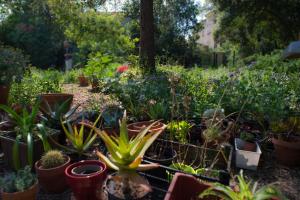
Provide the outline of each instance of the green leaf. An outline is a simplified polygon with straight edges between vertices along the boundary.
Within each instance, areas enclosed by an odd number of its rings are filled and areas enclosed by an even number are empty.
[[[22,140],[22,135],[18,135],[16,138],[15,142],[13,146],[13,161],[15,170],[19,170],[20,168],[20,164],[19,149],[19,145],[21,138]]]

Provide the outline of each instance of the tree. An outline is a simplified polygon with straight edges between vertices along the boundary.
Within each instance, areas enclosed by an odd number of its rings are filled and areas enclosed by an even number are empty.
[[[191,55],[190,53],[194,48],[196,40],[194,40],[193,32],[199,30],[200,24],[197,19],[197,16],[199,12],[199,5],[193,0],[153,0],[154,30],[156,56],[158,57],[160,62],[166,63],[170,60],[178,61],[179,64],[187,65],[191,64]],[[140,0],[127,0],[124,5],[123,10],[126,17],[130,19],[129,25],[131,23],[130,29],[132,37],[140,37],[140,29],[138,21],[140,16]]]
[[[268,53],[277,48],[284,48],[293,40],[297,39],[300,28],[300,0],[278,0],[274,1],[270,0],[241,0],[237,1],[229,0],[211,0],[218,12],[221,13],[220,20],[220,25],[216,33],[217,37],[221,39],[223,42],[227,40],[239,45],[243,56],[247,56],[256,53]]]
[[[153,0],[141,0],[140,7],[140,62],[141,66],[146,70],[144,71],[154,72],[155,70],[155,57],[154,36],[154,28],[153,7]]]

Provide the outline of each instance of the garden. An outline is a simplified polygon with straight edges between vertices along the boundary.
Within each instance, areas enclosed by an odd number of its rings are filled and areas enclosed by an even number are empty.
[[[140,28],[136,19],[127,24],[123,25],[124,16],[114,16],[96,9],[105,2],[92,1],[88,4],[69,1],[47,0],[43,1],[4,2],[0,10],[7,17],[0,20],[1,31],[0,54],[0,199],[7,200],[97,200],[161,200],[219,199],[230,200],[298,200],[300,192],[300,60],[300,50],[293,52],[299,41],[281,47],[279,41],[284,42],[279,35],[273,34],[277,47],[270,46],[270,40],[262,40],[266,46],[244,50],[245,45],[251,46],[254,39],[237,48],[235,40],[224,33],[226,53],[228,61],[221,66],[205,66],[203,48],[197,48],[191,44],[194,35],[183,44],[186,37],[181,35],[165,36],[172,32],[163,24],[172,10],[167,10],[168,6],[151,1],[128,1],[122,11],[134,19],[139,8],[139,15],[146,17]],[[216,0],[211,2],[209,9],[217,9],[220,13],[225,5]],[[150,9],[155,16],[164,16],[161,22],[149,21]],[[50,34],[47,44],[34,40],[41,37]],[[196,4],[190,3],[188,13],[196,12]],[[71,58],[73,62],[72,68],[64,70],[67,62]],[[133,38],[131,34],[135,33],[140,29],[139,38]],[[158,47],[155,55],[150,41]],[[262,28],[268,28],[264,21],[259,21]],[[154,25],[160,28],[150,34]],[[66,50],[63,59],[58,52]],[[177,37],[174,41],[162,40]],[[222,23],[227,23],[224,15]],[[143,31],[144,24],[148,29]],[[239,56],[234,58],[239,50]],[[24,19],[29,21],[20,23]]]

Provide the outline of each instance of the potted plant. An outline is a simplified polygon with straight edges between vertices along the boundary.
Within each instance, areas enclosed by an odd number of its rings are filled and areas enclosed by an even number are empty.
[[[243,200],[247,199],[256,200],[284,200],[286,199],[276,187],[269,185],[263,187],[258,190],[257,189],[257,183],[253,184],[252,188],[251,185],[251,181],[247,183],[244,177],[242,171],[238,177],[237,175],[238,181],[238,190],[232,188],[228,186],[223,185],[219,183],[216,183],[202,192],[198,192],[200,193],[199,197],[201,198],[208,197],[212,198],[213,197],[218,197],[219,199],[238,200]]]
[[[107,169],[105,164],[99,161],[95,160],[83,160],[73,164],[67,167],[65,171],[66,179],[76,199],[77,200],[94,200],[101,199],[101,191],[103,183],[107,176]]]
[[[99,89],[99,80],[96,75],[91,75],[91,79],[90,77],[91,81],[90,80],[92,87],[92,91],[98,91]]]
[[[197,199],[198,195],[203,191],[204,191],[211,186],[205,182],[201,182],[191,175],[179,173],[176,173],[174,176],[166,194],[164,200],[184,200]]]
[[[259,163],[260,156],[262,152],[261,151],[260,147],[257,142],[254,142],[255,138],[252,133],[244,132],[240,133],[240,138],[235,138],[236,161],[236,163],[237,167],[245,169],[256,170]]]
[[[102,121],[103,122],[102,127],[105,132],[109,134],[114,134],[114,135],[118,133],[119,125],[119,120],[122,118],[123,114],[123,110],[121,106],[117,105],[109,105],[104,108],[101,115]]]
[[[36,197],[38,190],[38,183],[34,174],[31,173],[31,167],[27,165],[24,169],[20,170],[15,173],[6,174],[4,177],[0,177],[0,188],[2,188],[2,195],[1,193],[2,200],[31,200],[36,199]]]
[[[156,164],[141,164],[144,155],[146,151],[159,135],[164,130],[165,126],[158,131],[149,131],[156,122],[155,122],[141,130],[135,137],[129,139],[126,120],[126,111],[123,118],[120,123],[120,133],[118,137],[111,136],[100,130],[92,127],[98,134],[104,142],[108,150],[109,154],[106,156],[102,153],[98,151],[97,154],[102,161],[106,163],[106,165],[112,169],[117,170],[118,172],[109,177],[106,182],[106,190],[108,194],[108,199],[148,199],[151,195],[152,189],[147,180],[136,173],[137,170],[147,170],[160,166]]]
[[[156,121],[154,124],[153,121],[143,121],[141,122],[137,122],[129,124],[128,124],[127,128],[128,130],[128,134],[129,138],[131,138],[137,136],[141,131],[142,130],[151,125],[149,132],[157,132],[162,130],[165,129],[165,124],[161,123],[162,122]]]
[[[73,100],[73,94],[61,93],[50,93],[48,94],[41,94],[40,96],[41,100],[41,104],[40,107],[41,111],[47,111],[49,108],[49,105],[52,110],[55,110],[55,107],[57,107],[57,105],[60,105],[64,103],[65,102],[67,102],[66,111],[70,110]]]
[[[91,146],[93,144],[97,137],[97,135],[94,131],[94,129],[90,129],[90,131],[89,132],[85,132],[85,125],[81,123],[89,124],[90,126],[91,127],[95,127],[98,122],[99,122],[101,115],[99,115],[95,122],[92,124],[88,122],[83,121],[77,124],[71,125],[68,121],[65,125],[62,121],[61,124],[67,139],[67,146],[61,145],[51,138],[52,142],[56,144],[59,147],[63,149],[68,153],[71,158],[71,162],[76,162],[82,160],[83,160],[88,156],[85,153]],[[78,127],[80,124],[80,130]]]
[[[56,150],[50,150],[43,155],[41,159],[35,163],[35,168],[39,182],[39,184],[46,192],[51,193],[61,193],[67,189],[67,185],[64,177],[65,169],[69,166],[70,162],[70,157],[69,157],[65,155],[60,151]]]
[[[28,58],[22,54],[20,50],[0,44],[0,95],[0,104],[7,104],[8,96],[11,82],[15,79],[19,79],[21,78],[28,63]]]
[[[87,78],[82,72],[78,77],[80,87],[85,87],[89,85],[89,83]]]
[[[1,145],[6,158],[14,158],[12,159],[4,159],[11,168],[15,168],[17,170],[26,165],[34,166],[33,163],[39,159],[43,153],[43,151],[47,151],[51,149],[51,147],[48,141],[48,136],[52,135],[53,136],[57,136],[57,131],[50,129],[46,128],[42,123],[37,123],[37,116],[38,112],[39,102],[37,102],[30,113],[26,110],[25,108],[21,114],[17,114],[14,110],[9,107],[4,105],[0,105],[0,109],[6,111],[9,115],[15,124],[15,131],[9,134],[0,134]]]
[[[299,166],[300,164],[300,136],[297,136],[296,133],[295,129],[297,128],[300,123],[300,121],[298,117],[290,117],[285,120],[274,121],[270,123],[270,128],[273,134],[272,141],[273,144],[275,149],[276,158],[279,163],[288,166]]]

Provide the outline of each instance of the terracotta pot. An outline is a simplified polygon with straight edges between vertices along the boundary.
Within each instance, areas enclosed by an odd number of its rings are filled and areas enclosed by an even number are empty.
[[[37,195],[38,189],[38,183],[36,182],[33,186],[26,190],[22,192],[9,193],[3,192],[2,193],[2,200],[35,200]]]
[[[67,167],[65,171],[66,178],[67,182],[71,189],[76,199],[77,200],[95,200],[100,199],[101,195],[99,192],[107,176],[107,169],[105,164],[99,161],[95,160],[85,160],[73,164]],[[98,171],[93,173],[79,174],[81,175],[72,173],[72,169],[80,167],[84,167],[85,166],[98,166],[102,169]]]
[[[70,158],[69,156],[65,156],[66,162],[62,165],[54,168],[46,169],[42,168],[41,164],[41,160],[37,161],[35,164],[35,168],[39,182],[39,184],[46,192],[51,193],[61,193],[65,191],[68,187],[65,178],[64,174],[65,170],[70,164]]]
[[[13,159],[13,147],[15,143],[15,139],[11,137],[8,136],[15,133],[10,131],[9,135],[0,134],[0,138],[1,146],[3,151],[6,165],[12,169],[14,168]],[[43,154],[44,150],[42,142],[40,139],[36,139],[33,143],[33,162],[35,162],[39,160]],[[20,164],[21,168],[26,167],[24,166],[28,165],[27,158],[27,143],[21,142],[19,144],[19,154]],[[53,139],[57,140],[59,132],[55,132],[52,136]],[[51,146],[52,145],[50,141],[49,141]]]
[[[89,83],[88,79],[84,76],[82,76],[82,75],[78,77],[79,83],[79,84],[81,87],[85,87],[89,85]]]
[[[135,136],[140,133],[141,130],[147,127],[153,123],[153,121],[142,121],[144,122],[140,122],[132,123],[127,125],[128,133],[128,135],[130,138]],[[160,122],[156,122],[150,129],[150,132],[157,132],[163,129],[165,125],[166,124],[164,124]]]
[[[41,94],[41,105],[40,107],[41,111],[48,111],[48,107],[46,103],[47,102],[51,108],[52,109],[56,108],[55,107],[55,105],[60,105],[66,101],[69,100],[68,105],[68,110],[70,110],[72,102],[73,102],[73,94],[59,93],[54,93],[50,94]]]
[[[256,144],[251,142],[243,141],[245,142],[242,148],[242,150],[246,151],[250,151],[255,152],[256,150]]]
[[[277,160],[280,164],[293,167],[296,166],[300,166],[300,137],[291,137],[289,140],[289,141],[280,140],[275,138],[272,138],[272,141],[275,149],[276,157]]]
[[[0,85],[0,95],[1,93],[0,98],[0,104],[8,105],[7,104],[9,93],[10,87],[8,86]]]
[[[165,200],[183,200],[198,199],[197,196],[202,192],[211,186],[207,184],[199,181],[194,177],[193,176],[180,173],[176,173],[172,180],[167,193],[164,199]]]

